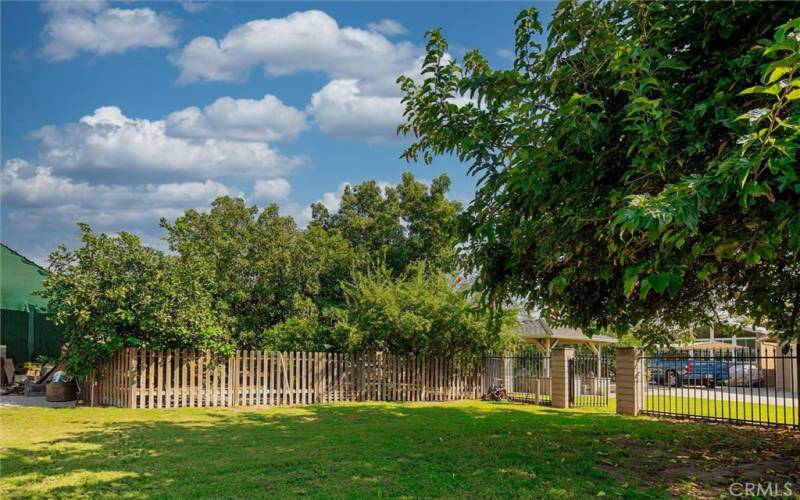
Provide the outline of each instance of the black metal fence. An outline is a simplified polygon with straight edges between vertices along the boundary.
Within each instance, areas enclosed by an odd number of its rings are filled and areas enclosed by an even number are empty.
[[[501,387],[505,390],[508,400],[513,401],[545,405],[551,405],[551,369],[550,358],[536,352],[505,355],[489,355],[484,357],[486,386],[483,392],[488,392],[494,388]]]
[[[612,391],[614,374],[613,358],[595,354],[576,353],[573,359],[569,360],[568,370],[569,374],[569,402],[571,407],[595,407],[608,406]]]
[[[800,428],[800,386],[798,382],[800,367],[796,349],[785,352],[780,347],[762,346],[757,349],[708,350],[688,352],[669,352],[645,355],[643,359],[644,367],[640,383],[643,391],[643,414],[770,426],[785,426]]]

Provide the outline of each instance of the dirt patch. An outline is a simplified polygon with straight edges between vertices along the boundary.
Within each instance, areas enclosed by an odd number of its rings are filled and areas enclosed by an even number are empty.
[[[645,486],[666,485],[669,491],[676,496],[688,495],[697,498],[716,498],[729,495],[729,487],[734,483],[752,483],[780,485],[781,492],[787,483],[795,494],[800,494],[800,433],[782,430],[745,428],[710,424],[693,424],[675,423],[677,434],[670,440],[644,440],[629,436],[608,437],[604,440],[617,453],[612,453],[599,465],[600,469],[621,481],[636,482]],[[690,425],[692,432],[680,432]],[[698,433],[698,425],[705,426]]]

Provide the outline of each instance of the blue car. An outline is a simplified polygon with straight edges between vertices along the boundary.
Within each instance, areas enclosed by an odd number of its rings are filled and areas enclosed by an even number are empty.
[[[699,360],[691,358],[651,358],[648,363],[648,367],[651,382],[657,384],[673,387],[679,387],[685,385],[699,385],[710,387],[727,384],[729,380],[729,363],[722,360]]]

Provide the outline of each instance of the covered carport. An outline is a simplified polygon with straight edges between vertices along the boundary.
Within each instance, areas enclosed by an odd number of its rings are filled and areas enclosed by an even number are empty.
[[[545,366],[545,375],[549,377],[550,373],[549,361],[553,350],[557,347],[572,347],[584,345],[597,357],[597,373],[601,372],[600,368],[602,364],[602,351],[604,346],[616,344],[618,339],[610,336],[597,334],[590,337],[585,334],[579,329],[563,327],[550,327],[544,319],[531,317],[530,315],[525,315],[519,319],[516,331],[522,340],[528,344],[533,345],[548,361]]]
[[[521,351],[486,357],[486,371],[487,389],[501,383],[511,400],[541,404],[550,404],[552,391],[552,354],[556,348],[586,346],[588,353],[576,353],[570,364],[570,384],[575,399],[571,404],[589,400],[585,396],[604,396],[590,400],[606,402],[611,391],[613,372],[611,368],[614,357],[604,359],[602,347],[617,343],[617,338],[605,335],[595,335],[590,337],[577,329],[558,327],[550,327],[545,320],[525,314],[518,317],[518,324],[515,331],[524,342],[534,347],[536,351]]]

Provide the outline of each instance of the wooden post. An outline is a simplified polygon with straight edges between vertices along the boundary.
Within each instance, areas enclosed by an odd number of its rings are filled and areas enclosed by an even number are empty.
[[[357,385],[358,401],[365,401],[365,370],[366,366],[365,354],[360,354],[358,361]]]
[[[336,363],[336,375],[335,380],[336,386],[335,391],[335,401],[351,401],[351,396],[348,384],[350,379],[348,379],[348,365],[347,363],[348,355],[344,355],[334,354],[334,358]]]
[[[269,377],[268,392],[267,405],[276,405],[280,403],[277,397],[277,374],[279,373],[278,360],[279,353],[268,353],[269,361]]]
[[[109,366],[109,383],[108,404],[112,406],[116,406],[116,396],[115,392],[117,371],[117,357],[115,352],[108,364]]]
[[[258,377],[259,373],[258,352],[259,351],[253,350],[250,351],[251,361],[251,405],[254,406],[259,405],[259,382]]]
[[[154,377],[155,373],[154,366],[154,354],[151,349],[148,353],[148,408],[154,408]]]
[[[277,406],[281,405],[283,401],[282,396],[283,379],[282,378],[284,372],[282,368],[285,362],[283,353],[274,353],[274,367],[272,370],[272,392],[273,404]]]
[[[258,350],[256,353],[256,404],[260,406],[264,405],[264,372],[263,368],[264,360],[263,351]]]
[[[168,408],[174,407],[174,403],[172,401],[172,373],[173,353],[173,349],[166,349],[166,365],[164,375],[165,373],[165,407]]]
[[[129,378],[128,380],[129,388],[128,408],[136,408],[136,384],[138,372],[138,368],[137,364],[138,362],[136,354],[137,350],[134,348],[128,348],[126,349],[129,360],[129,372],[128,370]]]
[[[233,406],[233,376],[232,376],[234,360],[234,356],[230,356],[227,360],[226,367],[225,380],[224,378],[225,386],[225,404],[228,408]]]
[[[111,364],[112,372],[113,370],[112,377],[111,406],[117,406],[118,402],[117,400],[118,394],[117,388],[118,386],[119,361],[119,357],[116,351],[112,357]]]
[[[243,404],[242,392],[242,388],[244,369],[243,355],[241,350],[237,350],[235,362],[234,381],[235,390],[234,393],[234,406],[239,406]]]
[[[172,372],[172,384],[171,389],[172,407],[176,408],[181,407],[180,394],[181,385],[180,374],[180,349],[175,348],[171,350],[172,352],[172,364],[171,368]]]
[[[247,352],[247,377],[246,377],[248,388],[247,390],[248,394],[248,401],[247,405],[252,407],[255,403],[255,351],[249,349]]]
[[[292,388],[290,400],[290,404],[297,405],[300,403],[300,367],[301,365],[299,352],[295,351],[290,353],[291,366],[290,373],[292,380]]]
[[[146,365],[146,352],[142,349],[137,348],[135,351],[136,361],[138,372],[136,392],[136,396],[137,402],[136,407],[142,408],[147,407],[144,393],[146,377],[146,373],[145,369]]]
[[[286,352],[284,355],[285,363],[283,367],[284,377],[282,390],[283,394],[283,405],[291,405],[293,401],[293,394],[292,390],[294,377],[293,372],[294,369],[292,352]]]
[[[212,407],[212,399],[214,394],[213,387],[213,369],[211,359],[211,353],[208,351],[204,351],[203,356],[204,372],[205,376],[204,381],[204,393],[203,398],[205,407]]]
[[[318,404],[322,402],[322,379],[324,372],[324,367],[320,352],[313,353],[314,365],[314,394],[313,401]]]
[[[289,352],[283,352],[281,355],[281,360],[280,371],[281,375],[278,379],[279,391],[279,404],[284,405],[289,404],[289,394],[290,380],[291,376],[289,371],[290,365]]]
[[[189,382],[188,367],[188,349],[181,349],[178,351],[180,358],[181,385],[180,390],[180,407],[188,407]]]
[[[210,388],[209,405],[213,407],[217,406],[217,386],[219,370],[215,360],[213,356],[209,353],[210,383]]]
[[[230,393],[231,395],[230,379],[229,372],[230,374],[231,358],[227,357],[224,365],[220,364],[220,406],[227,407],[231,406]]]
[[[301,373],[303,395],[303,404],[308,404],[310,401],[311,392],[311,388],[310,365],[311,357],[310,353],[303,352],[301,356],[303,360],[303,364],[301,369]]]

